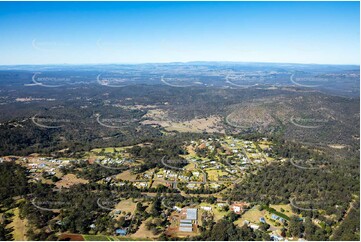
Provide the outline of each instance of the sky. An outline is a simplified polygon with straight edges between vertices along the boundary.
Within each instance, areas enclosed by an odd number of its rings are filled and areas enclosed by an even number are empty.
[[[276,62],[281,63],[351,64],[360,64],[360,2],[0,2],[0,65],[33,64],[77,64],[175,62],[202,61]]]

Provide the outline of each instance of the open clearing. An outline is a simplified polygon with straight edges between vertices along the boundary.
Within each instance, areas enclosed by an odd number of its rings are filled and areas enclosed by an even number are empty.
[[[13,237],[15,241],[23,241],[27,240],[27,239],[25,235],[27,230],[27,221],[26,219],[22,220],[19,216],[19,208],[15,208],[13,211],[14,215],[12,222],[8,225],[6,226],[9,228],[13,228],[14,230],[12,233]]]
[[[116,176],[116,179],[126,180],[128,181],[132,181],[136,180],[136,175],[132,174],[130,170],[127,170],[121,173]]]
[[[136,203],[133,202],[131,198],[129,199],[120,201],[115,207],[115,209],[121,210],[123,213],[123,211],[127,213],[129,213],[127,212],[133,213],[136,207]]]
[[[246,220],[252,223],[258,224],[261,217],[265,217],[265,214],[268,212],[264,210],[263,211],[259,211],[258,208],[254,208],[245,212],[241,217],[241,218],[236,221],[235,222],[236,225],[243,226],[243,225]]]
[[[164,183],[165,182],[161,181],[154,180],[152,184],[152,188],[156,188],[160,185],[164,185]]]
[[[287,204],[283,205],[270,205],[271,208],[273,208],[279,212],[281,212],[286,215],[289,217],[291,217],[291,216],[296,214],[292,213],[292,210],[291,205]],[[285,210],[282,212],[281,209]]]
[[[97,235],[77,235],[75,236],[79,236],[85,239],[82,240],[89,241],[145,241],[150,239],[138,238],[133,238],[126,236],[115,236]]]
[[[130,237],[135,239],[140,238],[154,239],[155,238],[159,236],[153,235],[153,234],[149,229],[148,231],[145,225],[147,221],[151,220],[151,218],[146,219],[148,220],[143,221],[138,230],[134,234],[130,235]]]
[[[99,153],[104,149],[104,152],[107,153],[113,153],[114,151],[119,152],[123,150],[123,148],[121,147],[105,147],[107,148],[100,148],[92,149],[91,152],[98,153]]]
[[[194,132],[199,133],[203,132],[214,133],[224,133],[225,131],[221,125],[220,126],[222,119],[219,117],[215,116],[211,116],[207,118],[205,118],[193,119],[188,121],[178,122],[168,121],[146,120],[142,122],[142,124],[147,125],[147,124],[152,125],[159,125],[163,127],[168,131],[189,132]]]
[[[55,184],[57,188],[63,188],[61,187],[68,188],[76,184],[84,184],[88,183],[88,181],[84,179],[80,178],[77,178],[76,175],[72,174],[68,174],[64,176],[63,176],[60,181],[56,182],[56,184]]]
[[[218,181],[220,179],[217,177],[221,177],[223,175],[228,175],[228,173],[226,172],[224,172],[220,170],[212,169],[208,169],[210,170],[206,170],[207,176],[208,176],[208,180],[214,181]]]

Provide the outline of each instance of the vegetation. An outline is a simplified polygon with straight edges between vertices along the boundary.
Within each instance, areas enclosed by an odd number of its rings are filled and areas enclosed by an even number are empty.
[[[275,226],[280,236],[302,238],[309,240],[359,240],[359,192],[360,186],[359,165],[359,98],[343,98],[286,86],[290,79],[279,75],[283,87],[271,88],[265,85],[247,89],[230,88],[223,80],[209,80],[209,87],[175,88],[154,82],[132,85],[126,88],[93,87],[93,83],[65,86],[46,92],[40,87],[24,88],[32,73],[24,71],[0,72],[1,99],[0,112],[0,186],[0,240],[11,240],[13,231],[9,226],[13,219],[12,210],[16,207],[20,219],[27,219],[29,225],[26,237],[31,240],[57,240],[59,234],[70,233],[83,236],[85,240],[129,240],[142,228],[160,240],[235,240],[239,241],[270,240]],[[194,233],[180,239],[171,228],[172,219],[180,216],[173,208],[199,207],[203,203],[211,204],[213,211],[202,211]],[[246,202],[251,204],[247,209],[257,205],[264,210],[256,212],[277,215],[285,221],[267,217],[267,222],[260,222],[258,216],[251,224],[243,224],[245,213],[235,214],[231,208],[232,202]],[[38,156],[70,161],[31,171],[31,164]],[[93,161],[105,158],[113,159],[128,158],[133,161],[112,170]],[[69,176],[85,179],[84,184],[59,185]],[[252,147],[227,144],[237,139],[252,141]],[[292,212],[277,211],[271,205],[284,204],[292,206]],[[76,72],[68,71],[89,81],[94,72]],[[176,182],[164,175],[166,170],[176,176],[186,176]],[[129,236],[117,237],[114,231],[119,228],[126,229]],[[185,127],[210,120],[210,127]],[[23,97],[39,97],[43,100],[21,101]],[[221,213],[214,212],[219,203],[225,204]],[[154,78],[154,74],[145,67],[146,78]],[[301,128],[312,124],[319,122],[320,128]],[[174,161],[171,168],[164,164],[163,159]],[[205,175],[193,176],[192,171],[205,171]],[[132,179],[121,179],[124,169]],[[55,128],[42,128],[41,124],[59,126]],[[10,86],[3,81],[16,78]],[[202,161],[216,164],[202,167]],[[198,77],[206,81],[209,77],[203,74]],[[166,128],[175,124],[181,128],[173,129]],[[129,207],[123,208],[124,200],[130,203]],[[211,175],[215,186],[210,187]],[[192,182],[196,187],[186,187]],[[229,65],[229,69],[241,68]],[[195,129],[198,133],[186,132]],[[143,181],[146,185],[136,186]]]

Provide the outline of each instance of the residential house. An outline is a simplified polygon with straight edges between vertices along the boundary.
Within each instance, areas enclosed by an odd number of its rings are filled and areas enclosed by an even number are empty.
[[[177,206],[173,206],[173,210],[176,210],[177,212],[181,212],[182,209],[181,208]]]
[[[277,215],[273,214],[271,214],[271,217],[273,220],[283,222],[281,223],[285,222],[285,219]]]
[[[237,214],[241,213],[248,205],[249,204],[243,203],[233,203],[230,207],[231,211],[232,211]]]
[[[255,230],[258,230],[260,226],[255,224],[250,224],[250,227]]]
[[[115,230],[115,234],[118,235],[125,236],[127,234],[127,230],[125,229],[121,229],[119,228]]]
[[[211,211],[212,209],[212,207],[208,206],[201,206],[201,209],[207,211]]]

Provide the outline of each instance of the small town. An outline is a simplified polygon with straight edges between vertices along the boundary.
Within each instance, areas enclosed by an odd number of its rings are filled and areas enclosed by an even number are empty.
[[[290,204],[266,206],[261,204],[252,204],[246,201],[238,201],[228,202],[226,194],[236,183],[240,183],[247,174],[256,172],[257,168],[275,162],[285,162],[285,159],[274,156],[272,150],[272,143],[265,138],[256,141],[243,140],[228,136],[224,137],[185,141],[184,148],[188,153],[181,156],[181,160],[172,160],[165,157],[159,160],[160,166],[141,172],[136,168],[142,164],[142,159],[132,156],[129,151],[132,147],[114,147],[93,149],[81,158],[57,158],[45,157],[35,154],[24,157],[8,156],[0,158],[0,162],[10,161],[18,163],[25,167],[28,171],[30,181],[54,185],[54,190],[68,189],[75,185],[90,183],[79,171],[85,168],[69,168],[82,165],[95,165],[111,171],[112,175],[98,179],[95,183],[117,187],[127,187],[131,190],[138,190],[144,197],[153,198],[159,195],[158,191],[161,186],[165,189],[161,194],[161,204],[159,208],[167,214],[167,224],[163,231],[167,236],[176,237],[185,237],[200,234],[199,226],[205,226],[208,220],[216,222],[232,213],[236,217],[234,224],[238,226],[245,225],[255,230],[262,228],[267,224],[266,228],[270,233],[272,240],[283,240],[287,239],[282,228],[293,213]],[[120,201],[115,203],[97,201],[101,208],[107,209],[114,219],[118,219],[122,214],[126,214],[125,221],[132,221],[137,204],[136,200],[129,198],[122,198],[120,193]],[[158,235],[150,232],[145,225],[140,227],[136,233],[130,233],[132,224],[114,229],[114,236],[123,236],[135,238],[140,234],[154,240]],[[187,198],[197,198],[199,202],[177,202],[169,196],[169,191],[175,192]],[[37,208],[42,209],[40,200],[32,202]],[[212,201],[208,201],[207,194],[212,195]],[[96,225],[91,224],[90,229],[95,231]],[[152,223],[148,218],[143,224]],[[61,225],[62,221],[57,219],[56,224]],[[144,205],[150,204],[138,199]],[[148,143],[140,146],[153,146]],[[51,209],[54,213],[60,209]]]

